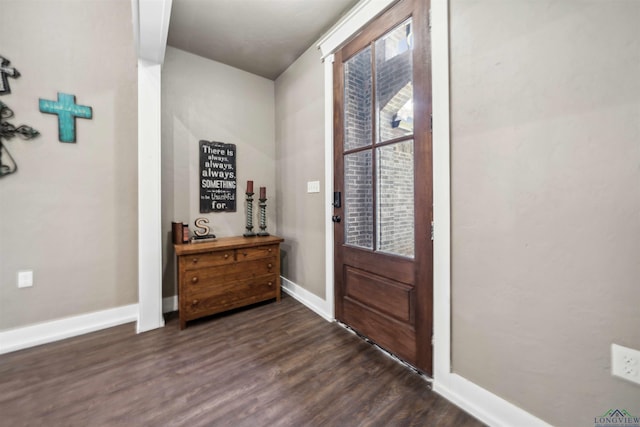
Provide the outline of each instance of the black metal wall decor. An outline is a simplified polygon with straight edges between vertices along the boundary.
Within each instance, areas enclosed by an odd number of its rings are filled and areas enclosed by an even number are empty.
[[[14,114],[12,110],[5,104],[0,101],[0,178],[2,178],[16,172],[18,167],[16,162],[2,142],[3,139],[8,140],[12,139],[16,135],[25,140],[29,140],[38,136],[39,132],[31,127],[26,125],[21,125],[17,127],[5,120],[12,118]],[[3,163],[3,153],[9,158],[9,163]]]
[[[0,178],[2,178],[16,172],[18,168],[17,164],[1,140],[10,140],[16,135],[25,140],[29,140],[38,136],[40,132],[29,126],[25,125],[21,125],[17,127],[7,121],[14,116],[14,112],[4,103],[0,101]],[[10,61],[4,57],[0,55],[0,95],[11,94],[8,77],[19,78],[20,74],[15,68],[10,66]],[[8,163],[4,163],[3,158],[4,154],[8,159]]]
[[[15,68],[10,66],[10,61],[2,56],[0,56],[0,95],[8,94],[12,92],[9,85],[8,77],[16,78],[20,77],[20,73]]]

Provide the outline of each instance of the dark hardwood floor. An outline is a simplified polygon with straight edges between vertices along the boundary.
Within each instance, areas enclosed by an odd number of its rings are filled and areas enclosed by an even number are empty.
[[[338,325],[327,322],[290,297],[285,296],[280,303],[271,303],[193,322],[184,331],[179,331],[176,316],[171,317],[164,328],[136,335],[133,323],[65,340],[0,356],[0,426],[7,426],[400,426],[479,426],[484,425],[428,389],[428,383],[421,377]]]

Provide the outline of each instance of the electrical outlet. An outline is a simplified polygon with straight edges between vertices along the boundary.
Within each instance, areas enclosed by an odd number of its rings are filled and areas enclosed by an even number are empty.
[[[29,287],[33,286],[33,271],[28,270],[30,271],[18,271],[18,285],[17,283],[18,288],[22,288]]]
[[[612,375],[620,377],[635,383],[640,384],[640,351],[624,347],[613,343],[611,348],[612,352]]]

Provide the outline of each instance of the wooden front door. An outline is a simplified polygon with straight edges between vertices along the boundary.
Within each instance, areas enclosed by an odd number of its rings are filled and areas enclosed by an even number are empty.
[[[428,374],[432,374],[432,245],[431,230],[432,206],[431,101],[430,44],[428,26],[428,0],[402,0],[371,23],[353,40],[336,53],[334,65],[334,151],[336,196],[334,201],[335,263],[335,296],[336,318],[392,353]]]

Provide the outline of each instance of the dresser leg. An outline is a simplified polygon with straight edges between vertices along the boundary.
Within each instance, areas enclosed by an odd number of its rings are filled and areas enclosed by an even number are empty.
[[[180,326],[180,330],[181,330],[185,329],[186,325],[186,320],[184,320],[181,316],[180,318],[180,322],[179,320]]]

